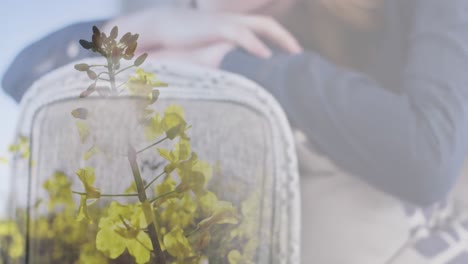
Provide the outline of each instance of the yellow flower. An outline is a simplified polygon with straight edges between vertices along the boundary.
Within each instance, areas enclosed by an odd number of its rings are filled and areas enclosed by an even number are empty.
[[[137,68],[136,72],[136,76],[130,77],[127,83],[127,87],[132,95],[149,97],[147,98],[154,102],[158,98],[154,98],[153,88],[158,87],[167,87],[167,84],[157,80],[156,76],[152,73],[147,72],[140,68]]]
[[[99,226],[99,230],[96,237],[96,248],[109,258],[115,259],[122,255],[126,249],[135,259],[136,263],[148,263],[150,260],[150,253],[153,249],[151,240],[147,233],[143,230],[148,227],[149,224],[146,220],[141,204],[131,205],[122,205],[116,202],[112,202],[108,210],[108,215],[100,219]]]
[[[23,256],[25,252],[25,248],[24,247],[25,241],[23,237],[19,231],[19,229],[16,223],[12,221],[6,222],[0,222],[0,244],[4,245],[6,245],[6,250],[10,258],[14,260],[19,258]],[[3,242],[5,239],[5,244]]]
[[[169,233],[165,235],[163,240],[166,249],[171,255],[175,257],[179,260],[182,260],[189,257],[193,254],[193,250],[187,238],[185,237],[184,232],[180,227],[176,227],[169,232]]]

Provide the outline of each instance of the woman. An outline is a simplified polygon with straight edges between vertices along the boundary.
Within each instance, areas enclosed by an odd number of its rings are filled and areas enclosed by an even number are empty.
[[[191,41],[181,38],[167,22],[167,34],[157,26],[147,28],[158,34],[141,34],[158,38],[143,39],[143,48],[153,48],[155,58],[189,58],[198,63],[221,68],[244,75],[262,84],[280,101],[295,126],[304,131],[313,144],[345,170],[402,199],[420,205],[427,205],[445,198],[456,180],[463,162],[467,146],[468,118],[466,110],[468,95],[464,85],[468,78],[465,72],[468,68],[468,16],[462,13],[468,2],[463,0],[438,1],[324,0],[314,0],[298,2],[291,0],[220,1],[203,0],[197,2],[197,7],[205,12],[194,20],[201,23],[190,23],[191,33],[195,32],[199,38],[189,36]],[[233,16],[218,14],[230,10],[245,14],[262,12],[276,17],[302,40],[308,51],[297,54],[300,50],[295,41],[280,25],[262,17],[245,15]],[[150,11],[113,21],[131,28],[144,28],[157,13]],[[270,49],[258,36],[266,38],[293,54]],[[263,31],[268,27],[273,28],[277,33]],[[245,50],[233,50],[235,44]]]
[[[182,60],[213,67],[217,67],[243,75],[259,83],[273,94],[285,109],[293,125],[304,132],[312,145],[344,171],[397,198],[416,205],[425,206],[444,199],[456,182],[467,150],[468,120],[468,73],[468,17],[467,0],[385,0],[247,0],[241,1],[219,0],[199,0],[190,2],[198,11],[189,10],[153,9],[118,18],[106,24],[107,29],[117,23],[122,31],[141,32],[140,49],[159,59]],[[363,218],[363,212],[356,206],[347,215],[337,214],[354,220],[344,220],[345,226],[333,239],[325,226],[328,216],[313,229],[305,231],[304,237],[318,237],[318,241],[306,239],[303,251],[329,250],[322,254],[306,252],[305,260],[315,263],[381,263],[392,255],[406,238],[406,234],[389,239],[383,235],[371,238],[371,232],[355,228],[352,223],[365,223],[370,226],[376,223]],[[52,36],[59,47],[66,41],[86,37],[90,25],[78,25]],[[387,235],[404,230],[393,226],[389,216],[381,217],[389,210],[387,206],[374,208],[369,217],[381,218],[379,232],[389,223]],[[4,88],[18,96],[13,76],[21,67],[21,55],[4,79]],[[377,197],[374,193],[370,196],[345,196],[349,206],[367,202]],[[357,241],[362,242],[353,249],[358,252],[369,250],[366,257],[360,257],[352,252],[343,253],[343,248],[352,246]],[[309,200],[303,210],[316,210],[318,197],[303,197]],[[51,48],[43,43],[29,48],[29,52],[36,54],[41,46]],[[352,229],[360,231],[359,237],[343,234]],[[336,203],[324,203],[323,215]],[[345,187],[350,189],[359,185],[359,191],[365,188],[360,184],[353,183]],[[337,244],[336,255],[330,247]],[[328,232],[318,234],[321,228]],[[317,181],[311,187],[320,186]],[[341,196],[339,191],[333,197]],[[312,250],[307,250],[308,242]],[[413,259],[410,263],[420,263]]]

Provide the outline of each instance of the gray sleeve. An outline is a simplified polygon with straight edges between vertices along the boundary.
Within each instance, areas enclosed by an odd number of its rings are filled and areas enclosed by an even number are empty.
[[[268,60],[258,59],[240,50],[230,53],[223,62],[224,69],[244,75],[259,83],[272,93],[284,108],[294,124],[305,132],[313,144],[344,169],[371,184],[399,198],[421,205],[426,205],[444,198],[454,185],[459,175],[467,147],[468,127],[468,2],[464,0],[426,0],[420,1],[409,38],[408,57],[400,78],[402,94],[398,94],[383,88],[379,83],[365,75],[339,68],[312,52],[293,56],[278,55]]]

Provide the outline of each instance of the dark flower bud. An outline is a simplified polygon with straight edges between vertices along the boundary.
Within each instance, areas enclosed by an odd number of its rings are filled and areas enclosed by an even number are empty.
[[[130,42],[136,42],[138,40],[139,36],[139,34],[134,34],[131,39]]]
[[[94,34],[99,35],[100,34],[100,30],[94,25],[92,28]]]
[[[119,42],[125,45],[129,44],[127,43],[131,36],[132,36],[130,32],[127,32],[127,33],[123,35]]]
[[[110,34],[110,38],[115,39],[117,38],[118,34],[118,27],[116,26],[114,26],[111,31]]]
[[[138,67],[139,66],[143,64],[146,59],[148,55],[149,54],[145,53],[141,55],[134,61],[134,65]]]
[[[129,44],[128,48],[126,49],[125,54],[129,56],[133,56],[135,51],[137,47],[137,42],[131,42],[133,43]]]
[[[73,67],[77,70],[80,71],[85,71],[89,70],[90,66],[89,65],[85,63],[80,63],[82,64],[77,64]]]
[[[90,79],[95,80],[97,79],[97,75],[94,71],[90,70],[87,70],[87,74]]]
[[[92,38],[92,42],[94,46],[96,49],[100,49],[102,45],[102,40],[100,35],[98,34],[93,34]]]
[[[151,102],[152,105],[154,103],[159,99],[160,91],[156,89],[152,91]]]
[[[93,44],[91,42],[81,39],[79,42],[82,47],[87,50],[91,49],[92,47],[93,49]]]
[[[114,58],[120,57],[122,54],[122,53],[121,49],[116,46],[115,45],[112,49],[111,56]]]
[[[88,90],[86,90],[80,94],[80,98],[84,98],[88,96],[94,92],[95,92],[96,84],[94,83],[90,85],[87,89]]]
[[[124,53],[123,58],[126,60],[131,60],[132,59],[134,55],[132,54],[129,55],[125,54]]]

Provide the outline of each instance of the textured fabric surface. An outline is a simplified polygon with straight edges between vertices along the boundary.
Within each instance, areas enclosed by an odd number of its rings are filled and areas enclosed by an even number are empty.
[[[468,186],[468,162],[464,167],[458,187],[446,200],[424,209],[392,198],[387,194],[376,190],[362,181],[343,172],[327,158],[316,153],[302,141],[298,140],[301,182],[303,232],[302,237],[302,263],[359,264],[363,263],[392,264],[451,264],[468,263],[468,196],[466,190]]]

